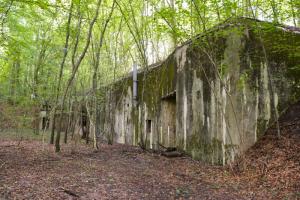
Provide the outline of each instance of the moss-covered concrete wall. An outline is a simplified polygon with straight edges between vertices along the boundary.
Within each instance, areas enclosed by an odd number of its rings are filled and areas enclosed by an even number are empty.
[[[134,106],[132,90],[133,84],[132,75],[119,81],[112,85],[106,92],[106,100],[103,106],[102,118],[101,123],[102,130],[107,136],[107,138],[119,143],[123,143],[136,145],[143,140],[149,148],[156,148],[158,144],[158,138],[162,138],[162,133],[161,126],[163,114],[161,111],[162,109],[162,97],[167,96],[175,91],[176,85],[176,64],[172,57],[169,57],[168,59],[159,65],[149,66],[147,70],[141,71],[138,74],[138,94],[137,105]]]
[[[107,93],[105,109],[105,117],[102,121],[103,132],[113,136],[114,141],[129,144],[136,145],[141,141],[146,141],[148,148],[157,148],[158,143],[168,146],[175,146],[185,151],[194,157],[212,163],[224,164],[232,161],[237,153],[241,153],[254,144],[257,140],[274,121],[276,114],[280,115],[289,105],[300,98],[300,34],[294,29],[273,26],[272,24],[245,19],[240,19],[227,22],[204,35],[197,37],[178,48],[161,64],[138,73],[138,106],[133,106],[132,87],[132,78],[129,77],[115,83]]]

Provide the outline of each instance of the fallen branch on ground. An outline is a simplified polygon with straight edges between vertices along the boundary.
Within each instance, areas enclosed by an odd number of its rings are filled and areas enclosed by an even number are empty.
[[[75,193],[62,187],[59,188],[59,189],[64,192],[70,195],[75,197],[79,197],[80,196]]]
[[[162,149],[164,150],[160,151],[161,155],[165,156],[166,157],[180,157],[184,155],[182,152],[176,150],[178,149],[175,147],[166,147],[159,143],[158,142],[159,147],[164,148]]]

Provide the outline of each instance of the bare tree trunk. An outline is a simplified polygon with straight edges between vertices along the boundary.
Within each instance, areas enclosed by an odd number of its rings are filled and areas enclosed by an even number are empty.
[[[69,102],[69,110],[68,117],[68,121],[65,132],[64,139],[64,143],[67,144],[68,133],[71,127],[71,124],[73,116],[72,111],[73,113],[73,108],[72,110],[73,105],[70,99]]]
[[[279,15],[277,7],[277,3],[273,0],[271,0],[271,4],[273,15],[273,22],[276,24],[280,23],[279,22]]]
[[[69,44],[70,30],[70,26],[72,17],[73,3],[74,2],[71,2],[68,19],[67,26],[67,30],[64,49],[64,53],[61,64],[60,65],[60,70],[58,82],[56,90],[56,99],[55,99],[53,115],[51,131],[50,144],[53,144],[54,142],[54,136],[56,121],[56,117],[57,107],[60,90],[63,73],[64,66],[66,59],[68,51]]]
[[[72,148],[71,152],[74,153],[75,150],[80,139],[80,134],[79,134],[81,126],[81,108],[80,103],[79,105],[75,105],[76,107],[74,109],[74,121],[73,125],[72,140],[75,142],[73,143],[72,144]]]
[[[99,10],[101,2],[101,0],[98,0],[96,11],[96,13],[94,17],[90,23],[87,37],[85,46],[77,61],[74,65],[73,70],[71,76],[68,81],[63,97],[62,102],[61,108],[61,112],[59,124],[56,137],[55,144],[55,151],[58,152],[60,151],[60,135],[62,123],[64,109],[66,97],[69,89],[72,84],[79,67],[83,59],[84,58],[89,47],[92,33],[93,27],[97,19],[99,14]]]
[[[16,60],[14,60],[11,67],[10,76],[10,93],[9,104],[10,102],[13,106],[16,102],[16,95],[17,91],[16,91],[18,87],[19,83],[20,65],[19,53],[18,51],[18,56]]]
[[[93,146],[95,150],[99,149],[97,142],[97,130],[99,130],[99,121],[97,120],[97,116],[99,112],[98,100],[97,95],[98,75],[97,75],[99,67],[100,61],[100,52],[103,45],[103,42],[106,30],[109,22],[112,16],[115,6],[116,0],[114,0],[109,14],[105,22],[102,30],[100,34],[99,43],[97,48],[96,57],[96,61],[94,65],[93,82],[92,86],[93,92],[93,99],[94,111],[92,115],[91,116],[92,123],[91,123],[93,135]]]

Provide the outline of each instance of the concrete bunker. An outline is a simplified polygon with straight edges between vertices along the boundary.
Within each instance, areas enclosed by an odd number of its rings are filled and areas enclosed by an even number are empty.
[[[159,143],[168,147],[175,147],[186,152],[196,159],[202,160],[210,163],[225,164],[234,160],[236,155],[242,153],[252,146],[276,120],[275,113],[279,115],[283,112],[292,104],[300,99],[300,54],[296,53],[300,45],[300,28],[281,26],[255,20],[243,18],[230,20],[208,31],[206,35],[199,35],[180,46],[163,62],[149,66],[147,71],[139,70],[135,78],[131,74],[123,79],[116,82],[108,90],[102,105],[102,112],[101,130],[104,136],[108,138],[113,134],[114,142],[138,145],[142,139],[147,148],[157,149]],[[138,80],[138,85],[135,91],[134,86]],[[145,89],[144,94],[141,88]]]

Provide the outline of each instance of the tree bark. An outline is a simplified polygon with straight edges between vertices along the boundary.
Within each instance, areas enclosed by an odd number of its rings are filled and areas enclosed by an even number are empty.
[[[57,132],[55,143],[55,151],[58,152],[60,151],[60,135],[63,117],[64,108],[65,104],[66,97],[69,89],[72,84],[79,67],[83,59],[84,58],[89,47],[92,33],[93,27],[98,17],[99,13],[99,9],[102,1],[100,0],[98,0],[96,11],[96,13],[89,26],[89,28],[86,43],[83,50],[74,66],[71,76],[69,79],[65,90],[63,96],[61,108],[61,112],[60,119]]]
[[[64,51],[63,57],[60,65],[60,69],[58,82],[56,90],[56,97],[54,105],[53,117],[52,122],[50,141],[50,144],[53,144],[54,142],[55,127],[56,121],[56,116],[58,101],[60,90],[63,73],[64,66],[68,52],[69,43],[70,33],[70,27],[72,16],[73,5],[73,1],[72,1],[70,6],[67,25],[67,30],[65,42]]]
[[[99,149],[97,142],[97,132],[99,129],[99,122],[97,118],[99,111],[98,100],[97,96],[98,78],[98,71],[100,63],[100,52],[103,45],[104,36],[109,22],[112,16],[115,6],[116,0],[114,0],[112,5],[111,10],[108,17],[105,22],[102,30],[100,34],[99,43],[98,48],[97,46],[96,61],[94,67],[92,87],[93,93],[93,99],[94,111],[91,117],[92,123],[91,123],[93,135],[93,146],[95,150]]]

